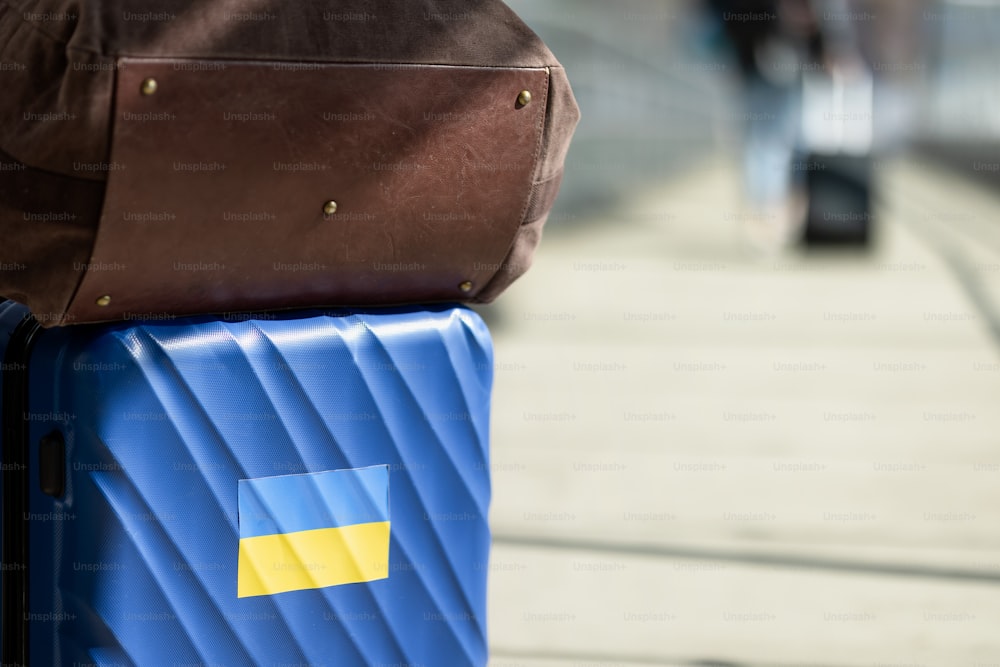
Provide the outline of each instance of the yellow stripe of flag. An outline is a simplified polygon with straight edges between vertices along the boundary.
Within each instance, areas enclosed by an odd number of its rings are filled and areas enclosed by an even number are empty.
[[[244,538],[240,540],[238,562],[238,594],[240,598],[384,579],[388,577],[390,522],[386,521]]]

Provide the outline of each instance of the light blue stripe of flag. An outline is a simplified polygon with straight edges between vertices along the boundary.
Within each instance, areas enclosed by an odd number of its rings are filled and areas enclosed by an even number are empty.
[[[382,465],[365,468],[240,480],[238,494],[240,537],[244,538],[389,521],[388,466]]]

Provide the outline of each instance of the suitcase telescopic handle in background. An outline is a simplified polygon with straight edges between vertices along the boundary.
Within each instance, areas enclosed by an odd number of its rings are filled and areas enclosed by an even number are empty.
[[[3,473],[3,491],[2,564],[2,649],[0,659],[4,665],[28,665],[28,568],[29,564],[28,529],[28,459],[29,423],[25,416],[28,412],[28,370],[31,351],[41,329],[39,323],[29,315],[14,330],[4,358],[2,427],[3,435],[0,457]]]

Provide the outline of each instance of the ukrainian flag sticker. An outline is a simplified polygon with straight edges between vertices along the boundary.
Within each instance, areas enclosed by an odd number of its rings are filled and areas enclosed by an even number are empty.
[[[239,480],[238,495],[240,537],[238,560],[238,598],[249,597],[378,580],[388,578],[390,531],[388,465],[365,468]]]

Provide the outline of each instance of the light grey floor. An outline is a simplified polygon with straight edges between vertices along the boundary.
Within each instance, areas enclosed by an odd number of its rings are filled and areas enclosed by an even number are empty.
[[[992,667],[1000,663],[1000,356],[991,326],[1000,298],[1000,199],[905,157],[881,166],[880,242],[872,255],[755,255],[742,242],[739,176],[730,159],[710,157],[658,187],[624,191],[619,208],[547,237],[533,269],[486,313],[494,330],[497,362],[493,431],[494,501],[491,516],[495,537],[490,584],[491,667],[694,665],[877,667]]]

